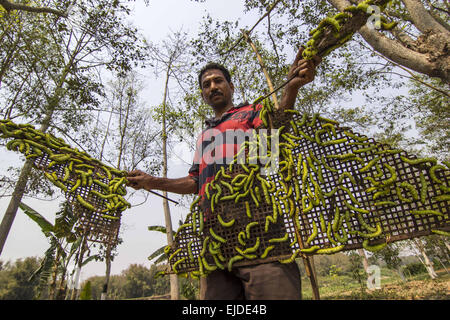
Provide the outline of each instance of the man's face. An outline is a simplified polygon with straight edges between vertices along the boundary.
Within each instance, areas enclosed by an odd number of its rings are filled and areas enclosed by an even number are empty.
[[[214,109],[221,109],[231,104],[232,98],[234,91],[234,85],[228,82],[223,74],[221,70],[215,69],[210,69],[205,72],[202,76],[201,80],[202,88],[202,96],[205,102],[209,105]]]

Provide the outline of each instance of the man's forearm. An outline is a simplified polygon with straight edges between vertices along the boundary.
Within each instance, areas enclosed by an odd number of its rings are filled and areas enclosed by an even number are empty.
[[[147,190],[154,190],[154,189],[180,194],[190,194],[197,193],[197,185],[196,181],[189,176],[186,177],[173,179],[169,178],[163,178],[159,177],[152,181],[152,185],[146,185],[144,188]]]
[[[281,110],[289,109],[293,108],[295,104],[299,89],[290,89],[288,88],[283,91],[283,92],[280,103],[279,105]]]

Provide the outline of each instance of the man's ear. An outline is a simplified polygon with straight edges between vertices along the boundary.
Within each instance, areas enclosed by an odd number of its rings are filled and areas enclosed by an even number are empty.
[[[199,92],[203,100],[205,101],[205,98],[203,94],[203,90],[201,89],[199,89]]]
[[[230,89],[231,87],[233,94],[235,89],[235,88],[233,83],[231,81],[230,83]]]

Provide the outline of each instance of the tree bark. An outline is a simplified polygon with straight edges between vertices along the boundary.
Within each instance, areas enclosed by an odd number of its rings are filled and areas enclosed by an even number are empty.
[[[409,48],[412,42],[408,42],[408,46],[404,46],[400,41],[390,39],[375,29],[371,29],[364,25],[358,31],[365,41],[376,51],[395,62],[414,71],[433,77],[437,77],[450,84],[450,57],[447,51],[450,44],[450,33],[432,18],[428,13],[425,15],[434,21],[427,29],[424,25],[417,26],[415,21],[412,17],[412,22],[420,31],[421,27],[424,31],[420,37],[414,43],[414,48]],[[351,5],[350,1],[344,0],[327,0],[330,4],[340,11]],[[420,10],[413,0],[405,0],[406,2],[411,1],[408,10]],[[409,13],[419,16],[418,21],[423,17],[416,11]]]
[[[367,257],[363,249],[358,249],[358,251],[359,255],[363,258],[362,263],[363,261],[363,266],[366,273],[368,273],[368,269],[369,265]]]
[[[163,162],[163,168],[162,177],[167,178],[168,165],[167,152],[167,140],[166,117],[166,108],[168,89],[169,80],[170,76],[170,72],[172,65],[172,56],[171,56],[167,67],[166,78],[164,90],[163,106],[162,115],[162,140]],[[166,234],[167,236],[168,246],[173,244],[173,232],[170,210],[169,204],[167,200],[168,195],[166,191],[163,191],[163,207],[165,219],[165,224],[167,232]],[[169,276],[170,280],[171,300],[179,300],[179,286],[178,277],[176,274],[172,274]]]
[[[431,279],[435,279],[438,277],[433,267],[432,263],[428,257],[428,256],[425,251],[424,247],[420,239],[413,239],[413,240],[417,247],[419,251],[422,255],[424,259],[422,262],[425,266],[431,278]]]

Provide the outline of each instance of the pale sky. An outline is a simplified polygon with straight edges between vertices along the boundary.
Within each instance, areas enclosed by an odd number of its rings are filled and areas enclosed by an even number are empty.
[[[233,20],[245,18],[246,23],[241,27],[251,27],[259,18],[257,14],[243,14],[243,1],[239,0],[197,2],[188,0],[151,0],[149,6],[145,6],[143,1],[136,1],[136,9],[130,18],[149,42],[160,42],[172,31],[183,30],[190,33],[195,34],[202,18],[208,11],[213,18],[225,20]],[[153,225],[164,225],[164,217],[161,198],[151,195],[148,201],[145,205],[130,209],[123,213],[120,235],[124,242],[118,247],[118,254],[112,264],[111,274],[119,274],[131,264],[142,264],[148,267],[151,265],[147,258],[156,249],[168,243],[164,234],[148,231],[147,227]],[[42,257],[49,246],[47,240],[36,223],[30,219],[19,209],[0,258],[3,261],[14,261],[19,258],[34,256]],[[151,68],[149,68],[140,72],[145,76],[146,88],[141,99],[149,105],[161,104],[163,80],[155,80]],[[186,176],[190,166],[192,155],[187,148],[181,145],[176,148],[177,156],[172,157],[169,166],[168,176],[172,178]],[[53,223],[55,215],[60,201],[41,201],[24,196],[23,202],[35,209]],[[2,161],[0,161],[0,172],[5,172],[9,166],[17,166],[22,163],[24,158],[17,153],[2,147]],[[92,275],[105,275],[105,266],[103,262],[91,262],[81,270],[81,282]],[[178,219],[186,217],[188,210],[170,203],[174,230],[178,224]],[[0,219],[2,219],[11,197],[0,198]],[[129,200],[131,204],[141,203],[142,198],[137,197]],[[168,196],[176,201],[181,197],[175,193]]]

